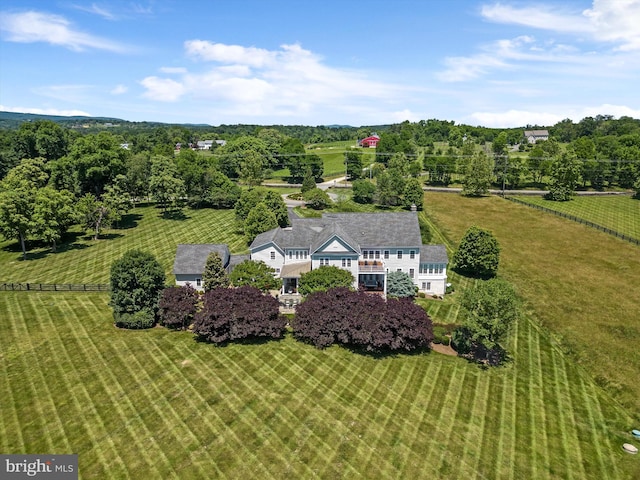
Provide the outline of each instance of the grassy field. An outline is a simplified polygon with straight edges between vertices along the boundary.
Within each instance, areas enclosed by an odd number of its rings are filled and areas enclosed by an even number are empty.
[[[458,358],[432,353],[378,357],[358,354],[335,346],[322,352],[287,337],[284,341],[216,347],[194,341],[190,333],[177,333],[158,328],[147,331],[121,331],[113,328],[107,293],[0,292],[0,451],[4,453],[79,453],[81,478],[501,478],[640,479],[640,460],[621,451],[622,442],[630,441],[629,430],[640,426],[637,347],[640,261],[637,248],[595,230],[498,198],[467,199],[458,195],[427,193],[423,218],[431,223],[434,242],[444,242],[451,253],[465,229],[473,223],[493,230],[503,246],[500,274],[513,281],[525,299],[528,315],[520,321],[506,346],[512,357],[503,367],[485,370]],[[177,243],[226,242],[234,253],[247,252],[243,238],[233,232],[233,211],[186,210],[183,220],[162,219],[154,207],[136,208],[124,229],[109,231],[105,240],[94,241],[79,237],[56,254],[36,248],[24,262],[14,241],[0,244],[0,280],[39,282],[108,283],[110,263],[131,247],[153,252],[169,274]],[[443,301],[424,302],[436,322],[457,322],[456,293]],[[472,281],[454,274],[449,278],[459,293]],[[562,334],[562,340],[547,333],[538,322]]]
[[[572,215],[637,239],[640,239],[640,200],[634,199],[630,196],[624,195],[614,195],[612,196],[578,196],[567,202],[557,202],[546,200],[541,197],[533,197],[529,196],[515,197],[522,201],[541,206],[556,211]]]
[[[105,293],[0,293],[0,450],[4,453],[78,453],[81,478],[268,478],[408,478],[494,479],[551,478],[639,478],[640,461],[622,451],[621,444],[628,439],[631,419],[529,321],[520,322],[509,344],[513,359],[504,367],[485,370],[454,357],[428,353],[377,358],[334,347],[321,351],[291,340],[221,347],[195,342],[188,332],[177,333],[158,328],[147,331],[120,331],[113,328]]]
[[[113,261],[123,255],[126,250],[137,248],[154,254],[164,268],[168,276],[171,275],[177,244],[182,243],[228,243],[231,253],[248,253],[248,247],[243,236],[235,232],[234,214],[232,210],[222,211],[184,209],[185,216],[178,219],[170,219],[162,218],[160,210],[152,206],[134,208],[122,223],[124,228],[107,230],[102,239],[95,241],[76,230],[70,232],[70,237],[75,241],[59,246],[58,253],[52,253],[48,247],[32,248],[28,253],[27,260],[23,261],[18,244],[14,241],[0,243],[0,282],[9,281],[27,283],[109,283],[110,268]],[[168,282],[172,282],[172,278],[168,278]]]
[[[522,297],[532,318],[559,335],[556,339],[571,356],[589,371],[600,385],[605,386],[614,397],[636,415],[636,421],[640,422],[640,351],[637,344],[640,339],[640,320],[638,316],[640,301],[640,248],[629,243],[583,225],[495,197],[467,198],[454,194],[426,193],[426,211],[442,229],[445,236],[457,242],[469,226],[476,225],[491,230],[501,244],[501,262],[499,274],[513,282]]]

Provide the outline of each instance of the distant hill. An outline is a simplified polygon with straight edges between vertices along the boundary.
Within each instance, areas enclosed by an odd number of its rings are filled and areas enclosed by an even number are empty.
[[[161,122],[132,122],[118,118],[106,117],[74,116],[66,116],[24,113],[0,111],[0,128],[4,128],[11,129],[18,128],[20,124],[37,120],[47,120],[62,124],[66,126],[79,125],[91,125],[95,126],[100,125],[104,126],[143,125],[147,127],[173,125]],[[187,127],[211,127],[207,124],[178,124]]]

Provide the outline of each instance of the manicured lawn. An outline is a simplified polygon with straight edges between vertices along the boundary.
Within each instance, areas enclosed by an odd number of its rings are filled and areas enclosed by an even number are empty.
[[[218,210],[204,209],[198,210],[184,209],[184,218],[176,219],[162,218],[160,210],[152,206],[134,208],[124,223],[125,228],[106,231],[102,239],[95,241],[76,230],[71,232],[76,241],[58,247],[58,253],[52,253],[48,247],[29,249],[27,261],[23,260],[18,244],[14,241],[0,243],[0,282],[6,281],[28,283],[109,283],[110,268],[113,261],[123,255],[126,250],[137,248],[154,254],[166,270],[169,284],[173,282],[171,275],[176,249],[178,243],[228,243],[231,253],[248,253],[248,247],[243,236],[236,233],[234,213],[232,210]]]
[[[638,346],[640,339],[640,248],[610,235],[571,221],[496,197],[467,198],[454,194],[428,192],[426,196],[426,207],[429,215],[450,240],[457,243],[469,226],[476,225],[491,230],[501,244],[501,262],[499,274],[513,282],[522,297],[531,318],[548,328],[557,335],[554,341],[570,354],[570,358],[583,366],[601,386],[605,386],[615,399],[636,414],[636,422],[640,423],[640,350]]]
[[[556,211],[572,215],[581,219],[586,220],[634,238],[640,239],[640,200],[624,195],[613,195],[611,196],[578,196],[567,202],[557,202],[546,200],[541,197],[515,197],[522,201],[541,206]]]
[[[158,328],[147,331],[119,331],[112,327],[107,294],[3,292],[0,296],[0,448],[3,453],[79,453],[80,478],[274,478],[478,478],[576,478],[639,478],[640,462],[620,449],[633,425],[631,419],[529,321],[520,322],[508,346],[514,357],[506,366],[485,371],[461,359],[432,353],[375,358],[336,347],[321,351],[288,338],[282,341],[221,347],[195,342],[189,332],[177,333]]]

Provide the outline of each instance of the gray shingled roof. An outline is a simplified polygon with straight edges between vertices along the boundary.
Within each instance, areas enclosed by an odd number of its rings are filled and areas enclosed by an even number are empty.
[[[420,263],[448,263],[448,257],[445,245],[422,245],[420,249]]]
[[[322,218],[294,219],[292,223],[292,227],[283,229],[277,228],[261,234],[256,237],[250,246],[252,250],[272,242],[283,249],[294,248],[308,249],[322,244],[334,235],[338,235],[358,251],[362,246],[393,247],[421,247],[421,238],[416,212],[391,212],[389,213],[337,213],[325,214]]]
[[[173,274],[199,274],[203,273],[205,265],[208,255],[212,252],[218,252],[226,269],[229,263],[230,256],[227,244],[178,244],[173,270]]]

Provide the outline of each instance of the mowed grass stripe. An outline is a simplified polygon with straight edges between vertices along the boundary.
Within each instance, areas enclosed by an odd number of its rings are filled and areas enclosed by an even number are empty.
[[[91,370],[92,376],[91,382],[98,382],[104,393],[104,400],[109,408],[101,408],[102,414],[106,417],[113,408],[117,413],[115,419],[110,415],[111,422],[115,424],[113,428],[105,429],[100,432],[93,432],[88,436],[92,444],[89,453],[98,455],[98,460],[102,469],[107,470],[114,460],[119,463],[125,464],[128,472],[135,471],[140,467],[139,460],[144,459],[144,470],[152,472],[156,475],[162,474],[157,468],[158,463],[149,452],[149,445],[143,440],[151,436],[142,420],[143,408],[132,402],[130,392],[134,389],[126,389],[114,375],[114,371],[110,367],[117,366],[116,372],[122,372],[127,371],[127,362],[121,362],[118,353],[113,352],[111,358],[116,360],[116,365],[110,364],[105,358],[101,349],[97,346],[89,332],[85,329],[84,322],[79,317],[70,330],[76,341],[76,351],[82,355],[76,369],[81,371],[88,365],[94,365],[98,367]],[[80,305],[74,305],[73,312],[85,312],[85,318],[91,318],[99,315],[96,303],[90,309],[84,302]],[[130,446],[132,442],[137,446],[135,453],[119,460],[120,454],[129,451],[125,446]],[[104,444],[113,448],[112,458],[105,459],[101,452]],[[125,431],[127,438],[122,438],[118,433]],[[134,424],[141,426],[143,431],[134,428]],[[81,381],[82,388],[86,393],[85,382]],[[124,405],[129,406],[129,412],[124,411]],[[166,461],[164,456],[161,452],[158,457]],[[95,397],[92,403],[100,405]],[[109,347],[117,342],[109,342]],[[64,297],[63,301],[70,297]]]
[[[489,460],[495,455],[495,443],[491,441],[491,445],[486,445],[485,439],[489,437],[494,437],[495,433],[495,428],[501,428],[501,426],[494,426],[494,429],[487,429],[486,422],[489,408],[489,394],[493,385],[498,382],[494,375],[482,376],[476,374],[477,380],[475,387],[474,399],[467,426],[467,432],[465,436],[465,446],[463,452],[463,463],[472,467],[471,473],[479,474],[481,471],[481,459]],[[499,398],[492,397],[496,402]]]
[[[550,441],[549,437],[547,408],[549,408],[549,400],[553,404],[553,399],[544,398],[544,383],[543,372],[549,370],[544,368],[542,355],[547,352],[541,352],[541,342],[540,335],[536,335],[536,332],[531,322],[527,322],[528,339],[529,365],[529,391],[531,395],[530,410],[530,415],[533,422],[532,427],[535,433],[533,439],[540,439],[535,444],[534,452],[538,457],[534,464],[541,465],[544,472],[549,472],[550,466],[550,461],[553,456],[554,452],[550,450],[549,445]]]
[[[517,379],[519,374],[518,363],[511,359],[512,364],[510,369],[503,378],[503,385],[501,398],[499,419],[495,422],[495,426],[498,430],[498,439],[497,448],[495,453],[496,465],[495,474],[497,478],[514,478],[514,474],[516,451],[517,411],[516,405],[517,399]],[[511,335],[512,340],[509,343],[510,350],[514,356],[519,353],[518,349],[522,318],[513,324]]]
[[[77,414],[74,422],[66,422],[63,431],[65,435],[65,442],[69,444],[69,436],[74,437],[73,425],[82,424],[85,407],[81,403],[74,391],[77,384],[84,384],[85,379],[79,376],[68,350],[79,351],[83,339],[79,339],[77,335],[77,327],[65,323],[65,329],[72,333],[65,338],[73,340],[66,343],[61,334],[61,329],[56,327],[51,312],[47,310],[46,315],[41,316],[47,323],[47,332],[55,332],[58,341],[50,353],[50,358],[56,358],[54,365],[58,372],[56,379],[64,384],[63,390],[71,393]],[[116,448],[111,435],[112,430],[108,429],[108,447],[113,453],[113,457],[108,460],[105,458],[101,448],[95,446],[100,443],[100,439],[93,439],[91,453],[96,452],[97,459],[102,475],[106,475],[107,469],[111,474],[125,477],[128,476],[127,467]],[[74,449],[70,444],[67,452],[75,453],[79,451],[77,444]],[[96,357],[85,358],[85,361],[96,362]],[[83,465],[88,463],[87,456],[83,454]],[[96,397],[91,395],[95,404]],[[57,304],[55,310],[59,310]]]

